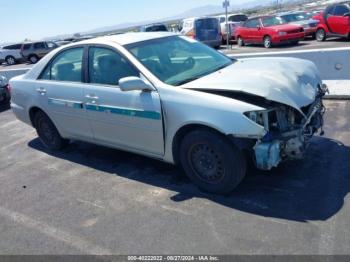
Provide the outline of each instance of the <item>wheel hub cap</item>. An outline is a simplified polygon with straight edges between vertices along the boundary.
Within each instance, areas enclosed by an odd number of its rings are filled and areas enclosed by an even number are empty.
[[[214,149],[209,146],[204,144],[196,145],[192,148],[190,155],[190,162],[193,170],[198,177],[205,182],[214,184],[220,182],[224,176],[224,170],[222,161],[220,156]]]

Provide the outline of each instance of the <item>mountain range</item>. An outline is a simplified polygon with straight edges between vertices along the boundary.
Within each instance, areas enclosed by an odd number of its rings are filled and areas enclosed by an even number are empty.
[[[124,29],[141,26],[141,25],[153,23],[180,20],[186,18],[193,17],[210,15],[224,13],[224,8],[220,5],[206,5],[195,8],[189,10],[179,14],[173,16],[161,18],[156,18],[152,20],[131,22],[102,27],[91,30],[80,32],[81,35],[86,35],[102,33],[109,32],[113,32]],[[231,5],[229,8],[230,13],[248,9],[256,8],[276,4],[276,0],[252,0],[248,2],[241,4],[232,4],[233,0],[231,0]],[[50,37],[45,39],[54,39],[71,37],[73,34],[67,35],[63,35]],[[285,3],[299,2],[303,0],[283,0],[284,4]],[[129,18],[132,19],[132,17]]]

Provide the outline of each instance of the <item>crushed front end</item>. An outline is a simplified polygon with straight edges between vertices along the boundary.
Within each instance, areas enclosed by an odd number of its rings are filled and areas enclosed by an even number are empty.
[[[319,85],[315,101],[311,104],[298,110],[286,105],[280,104],[274,104],[264,111],[252,112],[247,112],[246,116],[255,122],[264,127],[267,133],[262,139],[258,140],[254,148],[254,157],[257,168],[270,171],[273,167],[277,167],[282,161],[287,160],[299,159],[303,158],[305,152],[309,144],[311,138],[318,133],[323,136],[323,118],[326,110],[322,100],[328,91],[326,85]]]

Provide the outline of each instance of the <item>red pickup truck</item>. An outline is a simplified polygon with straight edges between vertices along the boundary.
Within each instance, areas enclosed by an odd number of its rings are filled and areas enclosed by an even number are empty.
[[[346,37],[344,38],[350,37],[350,2],[345,2],[343,3],[339,3],[328,6],[325,11],[321,13],[314,16],[313,19],[320,21],[316,33],[316,38],[319,42],[324,41],[329,37]]]

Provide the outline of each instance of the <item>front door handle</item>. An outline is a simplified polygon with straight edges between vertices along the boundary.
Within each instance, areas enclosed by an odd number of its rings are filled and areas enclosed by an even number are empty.
[[[47,93],[46,89],[41,87],[42,88],[37,88],[36,90],[39,94],[44,95]]]

